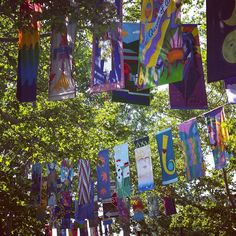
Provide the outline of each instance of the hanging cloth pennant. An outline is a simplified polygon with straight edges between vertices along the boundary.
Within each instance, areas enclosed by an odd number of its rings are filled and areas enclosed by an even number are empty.
[[[176,209],[175,202],[174,198],[167,196],[163,198],[165,211],[165,214],[168,216],[175,214],[176,214]]]
[[[171,127],[167,129],[162,131],[158,133],[157,132],[156,138],[158,145],[158,149],[160,157],[161,166],[162,170],[162,183],[163,185],[167,185],[175,182],[178,181],[177,173],[176,172],[176,168],[173,144]]]
[[[31,195],[33,205],[39,205],[41,204],[41,200],[42,182],[42,167],[40,163],[34,163],[32,167],[32,178]]]
[[[196,24],[183,24],[182,27],[183,37],[184,59],[183,81],[175,83],[169,84],[170,105],[172,109],[207,109],[207,98],[205,86],[201,55],[199,37],[198,29]]]
[[[137,170],[138,178],[138,191],[141,192],[154,189],[153,171],[152,168],[151,151],[148,137],[147,137],[134,141],[135,147],[135,157]]]
[[[235,53],[236,47],[235,39],[236,35],[236,20],[235,16],[236,12],[236,4],[235,0],[227,0],[223,1],[219,0],[206,0],[207,14],[207,61],[208,79],[208,83],[226,79],[231,78],[236,76],[236,57]]]
[[[110,176],[109,159],[109,151],[106,149],[99,152],[98,157],[100,163],[98,164],[96,169],[97,173],[97,182],[98,198],[103,200],[106,199],[111,198]]]
[[[75,39],[76,33],[76,24],[66,20],[60,32],[55,24],[52,29],[51,48],[51,64],[50,68],[49,89],[49,100],[59,100],[71,98],[75,98],[75,84],[74,80],[72,76],[72,54],[74,46]]]
[[[133,220],[137,222],[143,221],[144,219],[143,204],[141,199],[139,198],[141,197],[135,196],[137,197],[133,197],[131,201],[132,206],[133,210]]]
[[[228,103],[232,104],[236,104],[236,77],[232,77],[234,78],[230,78],[225,80],[224,79],[226,92],[228,99]]]
[[[187,180],[190,181],[196,178],[198,178],[205,175],[205,169],[203,160],[203,156],[201,148],[201,143],[198,131],[196,118],[194,118],[179,125],[179,134],[184,152],[185,156],[185,167]]]
[[[118,21],[116,23],[115,29],[108,32],[102,37],[93,36],[93,51],[92,62],[91,85],[91,92],[101,92],[124,88],[125,84],[124,77],[124,68],[123,55],[122,36],[121,22],[122,14],[122,0],[116,0],[114,3],[117,9],[117,17]]]
[[[180,5],[179,1],[171,0],[166,1],[142,0],[141,23],[140,41],[139,50],[139,73],[137,83],[136,85],[141,89],[151,88],[155,85],[159,85],[173,83],[182,80],[183,68],[183,59],[182,36],[179,23],[180,19]]]
[[[226,165],[226,161],[230,156],[230,155],[227,151],[225,146],[225,142],[228,141],[229,137],[228,130],[224,127],[223,127],[222,123],[225,122],[225,116],[224,109],[225,108],[221,107],[216,109],[205,114],[210,141],[210,143],[214,159],[215,165],[215,169],[221,169],[225,167]]]
[[[86,204],[90,202],[91,180],[91,171],[90,164],[89,160],[85,160],[79,159],[78,162],[78,205]]]
[[[119,213],[119,219],[123,225],[125,225],[129,224],[130,218],[130,206],[128,198],[119,198],[118,196],[117,201],[117,205]]]
[[[39,47],[40,39],[40,32],[39,34],[40,25],[37,21],[37,15],[42,12],[41,4],[35,3],[31,3],[25,0],[21,5],[20,10],[22,21],[28,21],[30,22],[28,26],[23,26],[19,31],[19,38],[18,67],[17,90],[16,97],[21,102],[29,102],[36,101],[36,87],[38,70],[39,60],[39,55],[40,45]]]
[[[123,23],[122,28],[123,43],[124,65],[124,69],[125,87],[124,89],[112,91],[112,101],[115,102],[129,103],[133,104],[146,105],[150,105],[150,97],[149,90],[138,91],[135,82],[138,77],[138,61],[139,45],[140,23]]]
[[[157,216],[158,218],[159,213],[158,198],[159,197],[155,196],[151,195],[152,196],[148,196],[147,200],[148,212],[149,217],[155,219]]]
[[[125,144],[118,145],[114,147],[114,155],[116,171],[116,186],[118,197],[126,197],[130,196],[131,192],[130,176],[129,161],[128,149],[128,145],[127,143]]]

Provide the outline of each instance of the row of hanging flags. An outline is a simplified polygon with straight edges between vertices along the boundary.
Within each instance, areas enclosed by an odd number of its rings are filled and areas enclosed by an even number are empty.
[[[112,0],[117,10],[115,26],[101,37],[94,35],[93,40],[92,70],[91,77],[91,93],[112,91],[112,101],[145,105],[150,105],[150,89],[155,85],[169,84],[170,107],[174,109],[208,109],[201,55],[198,29],[196,24],[181,24],[180,17],[180,0],[167,0],[163,1],[143,0],[142,3],[140,23],[122,23],[122,0]],[[207,68],[208,74],[207,79],[209,83],[217,81],[224,80],[229,103],[236,103],[236,79],[235,66],[236,62],[235,51],[236,24],[235,15],[236,4],[234,0],[227,0],[223,2],[219,0],[207,0]],[[40,39],[40,24],[37,20],[43,5],[25,0],[20,9],[21,13],[21,20],[29,20],[29,25],[19,29],[19,46],[17,92],[17,99],[22,102],[36,101],[36,85],[39,63]],[[72,73],[72,57],[76,32],[76,23],[67,18],[64,23],[63,27],[52,26],[51,45],[51,60],[49,80],[49,100],[59,100],[75,97],[75,83]],[[107,0],[100,0],[101,5]]]
[[[31,194],[34,205],[39,206],[38,211],[38,217],[41,219],[45,217],[45,210],[47,206],[50,212],[50,224],[51,228],[58,227],[57,222],[60,217],[61,223],[60,228],[64,230],[71,228],[72,209],[75,209],[74,218],[76,222],[84,223],[85,218],[89,220],[89,225],[92,230],[96,231],[99,222],[98,215],[98,201],[101,201],[103,205],[103,215],[104,225],[108,225],[112,223],[111,217],[120,217],[120,222],[125,225],[130,218],[129,206],[132,205],[133,209],[133,220],[138,222],[144,220],[143,205],[142,200],[137,196],[131,198],[131,202],[128,202],[128,198],[132,195],[129,154],[129,146],[127,142],[123,144],[117,145],[113,148],[116,176],[116,181],[112,182],[110,175],[110,159],[111,155],[108,149],[101,150],[98,154],[98,159],[96,169],[96,183],[93,181],[91,168],[89,160],[78,160],[78,168],[77,177],[78,183],[76,195],[72,201],[72,182],[74,175],[71,161],[67,160],[62,160],[61,167],[60,178],[58,179],[55,163],[47,164],[47,177],[46,184],[43,184],[42,177],[42,165],[39,163],[34,164],[32,168],[32,187]],[[184,161],[187,182],[205,176],[205,162],[203,156],[196,118],[186,121],[178,126],[179,136],[183,149]],[[229,138],[228,132],[224,125],[225,119],[224,108],[220,107],[204,114],[206,120],[209,136],[209,142],[214,157],[215,169],[219,170],[225,167],[232,154],[228,152],[225,144]],[[134,153],[137,171],[138,193],[153,190],[155,187],[152,163],[151,150],[148,136],[134,141]],[[168,128],[156,134],[157,148],[159,153],[162,179],[162,185],[167,186],[178,181],[178,177],[176,168],[172,129]],[[172,193],[168,187],[168,193],[162,198],[165,209],[165,215],[176,214],[175,202]],[[159,213],[157,196],[149,192],[147,205],[149,210],[149,216],[155,218]],[[75,199],[75,206],[72,205]]]

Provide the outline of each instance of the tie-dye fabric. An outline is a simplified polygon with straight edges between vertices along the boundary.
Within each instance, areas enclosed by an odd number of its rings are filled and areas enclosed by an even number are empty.
[[[190,120],[185,122],[179,125],[179,134],[184,152],[185,156],[185,167],[187,180],[190,181],[196,178],[198,178],[205,175],[205,171],[203,159],[203,154],[202,154],[200,138],[198,132],[197,124],[196,119],[192,119]]]
[[[42,11],[41,4],[35,3],[30,3],[30,1],[25,1],[21,4],[20,11],[22,21],[31,20],[31,25],[22,27],[19,31],[19,40],[18,44],[19,48],[18,57],[18,70],[17,87],[17,91],[16,95],[18,100],[21,102],[29,102],[36,101],[36,87],[39,62],[40,40],[40,35],[39,31],[40,25],[37,21],[37,15]]]
[[[136,84],[140,89],[144,89],[163,84],[173,83],[182,80],[183,70],[183,60],[182,35],[179,24],[180,18],[180,1],[170,0],[163,1],[147,0],[142,0],[141,23],[140,41],[139,50],[139,76]]]
[[[211,147],[214,159],[216,169],[221,169],[225,167],[227,159],[230,157],[230,154],[227,152],[225,144],[224,144],[229,138],[228,130],[221,124],[226,121],[225,120],[225,116],[224,109],[225,108],[221,107],[209,112],[205,114],[208,130],[210,142]]]
[[[99,199],[104,199],[111,198],[110,178],[110,174],[109,159],[109,151],[106,149],[99,152],[98,157],[100,163],[97,166],[97,185],[98,195]]]
[[[228,103],[232,104],[236,104],[236,77],[231,78],[227,79],[224,80],[225,84],[225,88],[228,99]]]
[[[114,147],[114,155],[116,171],[116,186],[118,197],[126,197],[130,196],[131,192],[130,177],[129,160],[128,149],[128,145],[127,143],[125,144],[118,145]]]
[[[135,147],[135,157],[137,170],[138,178],[138,191],[141,192],[154,189],[153,171],[152,168],[151,151],[148,137],[147,137],[134,141]]]
[[[207,109],[207,98],[205,86],[203,69],[201,55],[199,38],[198,29],[196,24],[185,24],[180,28],[182,28],[183,36],[184,60],[183,81],[175,83],[169,84],[170,106],[173,109]]]
[[[59,32],[55,25],[52,30],[51,49],[51,64],[50,68],[49,89],[49,100],[59,100],[71,98],[75,98],[75,85],[74,80],[72,76],[72,54],[74,46],[75,37],[76,31],[76,24],[66,21],[62,30],[62,32]]]
[[[42,181],[42,167],[40,163],[35,163],[32,167],[32,178],[31,195],[32,201],[34,205],[40,205],[41,203],[41,199]]]
[[[207,75],[208,83],[226,79],[231,78],[236,76],[236,39],[236,4],[235,0],[207,0],[206,3],[207,12],[206,10],[207,22]]]
[[[176,171],[176,166],[175,161],[173,143],[172,138],[172,134],[171,127],[167,129],[162,131],[158,133],[157,132],[156,138],[158,145],[158,149],[160,157],[161,166],[162,172],[162,183],[163,185],[167,185],[175,182],[179,180],[178,179]]]

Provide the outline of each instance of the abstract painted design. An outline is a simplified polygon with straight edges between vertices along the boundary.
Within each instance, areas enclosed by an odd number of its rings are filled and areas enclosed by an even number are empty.
[[[236,76],[236,26],[236,0],[227,0],[223,1],[219,0],[206,0],[207,12],[207,62],[208,78],[208,82],[213,82],[226,79],[231,78]]]
[[[198,131],[196,119],[192,119],[190,120],[185,122],[179,125],[179,134],[184,152],[185,156],[185,167],[187,180],[190,181],[196,178],[198,178],[205,175],[205,169],[203,160],[203,156],[201,148],[201,143]]]
[[[138,180],[138,191],[141,192],[154,189],[153,171],[152,168],[151,151],[148,137],[147,137],[134,141],[135,147],[135,157],[137,170]]]
[[[41,203],[41,199],[42,181],[42,165],[39,163],[34,163],[32,167],[32,178],[31,195],[32,201],[34,205],[40,205]]]
[[[224,79],[225,84],[225,88],[228,99],[228,103],[232,104],[236,104],[236,77],[232,77],[234,78],[229,78],[225,80]]]
[[[144,207],[142,201],[140,197],[136,196],[131,199],[131,203],[133,210],[133,220],[137,222],[143,221],[144,219],[144,213],[143,211]]]
[[[48,173],[47,180],[47,188],[48,202],[48,206],[53,207],[57,205],[57,180],[56,165],[53,161],[52,163],[47,164],[47,175]]]
[[[126,197],[130,196],[131,192],[130,175],[129,160],[128,149],[128,145],[127,143],[125,144],[118,145],[114,147],[114,155],[116,171],[116,186],[118,197]]]
[[[200,47],[199,36],[197,25],[193,24],[182,25],[183,41],[184,57],[184,61],[183,80],[180,82],[169,84],[170,106],[173,109],[207,109],[207,98],[205,86],[203,69],[201,55]]]
[[[106,199],[111,198],[110,176],[109,157],[109,152],[106,148],[105,150],[100,151],[98,155],[99,163],[97,166],[96,170],[97,172],[97,182],[98,198],[101,199]]]
[[[23,26],[19,31],[19,40],[18,44],[19,48],[18,57],[18,70],[17,87],[17,91],[16,95],[18,100],[21,102],[29,102],[36,101],[36,88],[38,69],[39,64],[40,38],[40,32],[39,34],[40,25],[37,21],[37,17],[42,10],[41,4],[35,3],[31,3],[25,0],[21,5],[20,10],[20,17],[22,18],[22,22],[28,20],[32,23],[27,26]]]
[[[228,130],[221,124],[225,122],[225,116],[224,109],[225,108],[221,107],[216,109],[205,114],[209,136],[210,142],[215,164],[215,169],[221,169],[225,167],[227,163],[227,159],[231,156],[230,155],[227,151],[225,144],[225,143],[229,138]]]
[[[157,216],[158,218],[159,212],[158,197],[156,196],[151,196],[153,195],[149,196],[148,196],[147,200],[148,212],[149,217],[155,219]]]
[[[71,98],[75,98],[75,84],[74,80],[72,76],[72,54],[74,46],[75,37],[76,31],[76,24],[66,21],[64,24],[63,28],[60,32],[55,25],[52,30],[51,49],[51,64],[50,68],[49,89],[49,100],[59,100]]]
[[[150,105],[150,97],[149,90],[138,91],[136,85],[135,85],[138,78],[138,61],[139,47],[140,23],[123,23],[122,27],[123,45],[124,65],[124,69],[125,87],[124,89],[112,91],[112,102],[119,102],[135,104],[144,105]]]
[[[159,85],[173,83],[182,80],[183,70],[183,58],[182,35],[179,23],[180,19],[180,1],[170,0],[161,1],[151,0],[142,0],[141,25],[140,39],[139,52],[139,74],[136,86],[141,89],[151,88],[155,85]]]
[[[172,134],[171,127],[167,129],[162,131],[158,133],[157,132],[156,138],[158,145],[158,149],[160,157],[161,166],[162,172],[162,183],[163,185],[167,185],[175,182],[179,180],[178,179],[176,171],[176,165],[175,161],[173,143],[172,138]]]
[[[128,224],[130,220],[130,204],[128,198],[119,198],[118,196],[117,203],[119,214],[119,218],[123,225],[124,224]]]

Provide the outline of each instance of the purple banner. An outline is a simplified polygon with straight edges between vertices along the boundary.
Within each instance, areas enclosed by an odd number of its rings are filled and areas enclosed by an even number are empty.
[[[207,109],[207,98],[204,79],[204,75],[203,71],[201,54],[200,49],[199,37],[197,25],[193,24],[189,24],[185,25],[182,25],[183,40],[184,56],[184,62],[183,81],[175,83],[169,84],[170,106],[173,109]]]
[[[208,79],[208,83],[217,81],[222,80],[236,76],[236,39],[236,19],[235,14],[236,8],[236,4],[235,0],[210,0],[206,1],[207,11],[207,59]]]
[[[236,104],[236,77],[232,77],[234,78],[231,78],[224,80],[225,84],[225,88],[228,99],[228,103],[232,104]]]

